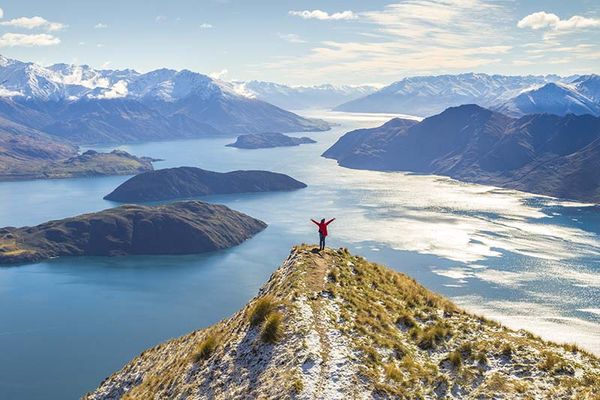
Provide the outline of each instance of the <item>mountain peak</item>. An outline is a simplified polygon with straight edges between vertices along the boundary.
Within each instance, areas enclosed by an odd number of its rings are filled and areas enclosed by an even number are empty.
[[[219,398],[297,398],[301,399],[442,398],[457,392],[466,397],[557,397],[569,395],[584,396],[597,390],[600,362],[596,357],[573,348],[546,342],[524,331],[511,331],[493,322],[466,313],[444,298],[426,289],[407,276],[353,255],[344,249],[318,251],[312,246],[298,246],[272,275],[253,300],[235,315],[211,327],[168,342],[146,351],[121,370],[105,380],[97,390],[87,395],[86,399],[132,398],[212,398],[217,392]],[[520,379],[524,373],[536,379]]]

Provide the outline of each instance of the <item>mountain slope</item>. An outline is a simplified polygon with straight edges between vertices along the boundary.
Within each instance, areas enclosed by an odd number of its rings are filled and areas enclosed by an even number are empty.
[[[27,168],[35,164],[55,161],[75,156],[78,152],[76,147],[58,139],[52,137],[36,130],[8,120],[0,117],[0,175],[11,170],[15,171]]]
[[[507,115],[514,116],[521,116],[526,114],[547,113],[559,115],[574,114],[578,115],[589,114],[596,115],[600,114],[600,104],[578,92],[576,86],[553,83],[549,83],[541,87],[523,92],[517,96],[499,105],[494,106],[494,109]]]
[[[324,157],[338,160],[339,164],[345,166],[351,166],[354,168],[364,168],[371,169],[375,168],[386,169],[385,162],[381,157],[386,153],[386,147],[391,140],[402,132],[418,123],[418,121],[398,118],[394,118],[376,129],[377,131],[368,128],[355,130],[345,134],[332,146],[323,154]]]
[[[571,346],[562,346],[544,341],[525,331],[512,331],[482,318],[465,313],[447,300],[429,291],[407,276],[351,255],[345,250],[326,250],[319,255],[311,247],[296,247],[260,291],[258,296],[236,314],[210,327],[159,345],[146,351],[102,382],[99,388],[85,396],[86,399],[185,399],[292,398],[302,399],[493,398],[519,399],[532,398],[593,398],[600,394],[600,359]]]
[[[336,159],[340,165],[352,168],[425,173],[445,175],[461,180],[518,189],[534,193],[600,203],[599,189],[600,183],[595,167],[594,155],[597,150],[595,145],[600,139],[600,118],[589,115],[578,116],[571,114],[563,117],[547,114],[528,115],[517,119],[474,105],[466,105],[448,109],[413,126],[400,125],[396,127],[390,122],[381,127],[351,132],[339,139],[323,156]]]
[[[571,82],[577,89],[577,90],[588,98],[597,103],[600,103],[600,75],[592,74],[588,75],[581,76]]]
[[[137,157],[121,150],[115,150],[105,153],[89,150],[81,154],[53,161],[41,158],[31,159],[24,163],[9,162],[0,168],[0,181],[11,180],[56,179],[79,177],[88,177],[118,175],[132,175],[153,170],[152,159],[144,157]],[[0,154],[0,166],[5,162]]]
[[[72,145],[67,141],[0,117],[0,181],[9,180],[51,179],[90,176],[113,175],[129,175],[152,170],[152,160],[144,157],[137,157],[123,151],[116,150],[108,153],[99,153],[91,150],[78,155],[78,148]]]

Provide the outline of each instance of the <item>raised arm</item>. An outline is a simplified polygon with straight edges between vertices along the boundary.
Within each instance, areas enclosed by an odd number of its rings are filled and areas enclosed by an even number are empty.
[[[328,225],[336,219],[334,218],[333,218],[325,223],[327,224],[325,225]]]
[[[320,224],[316,221],[312,219],[311,220],[314,224],[318,225]]]

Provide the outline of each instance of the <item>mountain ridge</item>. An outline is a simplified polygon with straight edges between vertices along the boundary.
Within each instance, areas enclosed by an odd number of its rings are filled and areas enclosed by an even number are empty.
[[[213,399],[242,398],[367,399],[471,397],[476,398],[560,398],[567,396],[590,398],[600,393],[600,359],[571,345],[560,345],[544,341],[528,332],[511,330],[461,310],[448,300],[426,289],[409,277],[351,254],[345,249],[317,251],[315,247],[303,245],[293,248],[289,256],[262,287],[256,297],[234,315],[212,326],[166,342],[147,350],[103,381],[97,389],[84,396],[88,400],[164,398]]]
[[[520,116],[530,113],[538,113],[551,112],[564,115],[570,112],[583,113],[590,112],[596,115],[600,114],[600,91],[599,76],[594,74],[562,77],[555,75],[546,75],[508,76],[495,74],[471,73],[464,74],[408,77],[390,84],[371,94],[337,106],[334,110],[352,112],[376,112],[401,113],[422,116],[436,115],[447,108],[472,103],[516,116]],[[573,96],[548,95],[543,89],[546,85],[565,87]],[[525,106],[520,103],[533,96],[538,102],[531,102]],[[578,103],[585,103],[585,107],[576,107]],[[576,97],[578,101],[573,101],[572,97]]]

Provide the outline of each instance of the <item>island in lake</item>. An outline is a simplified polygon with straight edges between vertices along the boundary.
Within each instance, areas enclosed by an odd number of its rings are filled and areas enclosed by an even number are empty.
[[[266,148],[283,147],[298,146],[302,144],[316,143],[316,141],[307,137],[293,137],[279,133],[259,133],[255,134],[247,134],[238,136],[236,141],[225,146],[247,149],[257,149]]]
[[[224,173],[205,170],[193,167],[178,167],[146,172],[130,178],[105,197],[105,199],[120,202],[140,202],[163,201],[217,194],[247,193],[254,192],[286,191],[304,188],[307,185],[284,174],[258,170],[236,171]]]
[[[486,184],[540,194],[600,204],[600,118],[590,115],[565,115],[537,114],[527,115],[517,119],[474,105],[464,105],[450,108],[440,114],[425,119],[421,122],[398,119],[394,119],[377,128],[357,130],[346,134],[324,153],[324,157],[336,159],[340,165],[352,168],[391,171],[403,171],[443,175],[464,181]]]
[[[186,201],[165,205],[155,206],[127,205],[102,211],[44,223],[36,226],[19,228],[9,227],[0,229],[0,264],[28,263],[61,256],[85,256],[159,255],[194,254],[228,248],[239,244],[266,228],[266,223],[222,205],[216,205],[195,201]]]
[[[572,345],[562,345],[543,340],[524,330],[513,331],[485,318],[467,313],[445,298],[428,290],[410,277],[351,254],[345,249],[326,249],[320,253],[310,246],[298,246],[270,277],[257,296],[238,312],[214,325],[171,340],[147,350],[101,383],[99,388],[83,397],[88,400],[131,399],[439,399],[454,398],[485,399],[590,399],[600,392],[600,361],[597,357]]]

